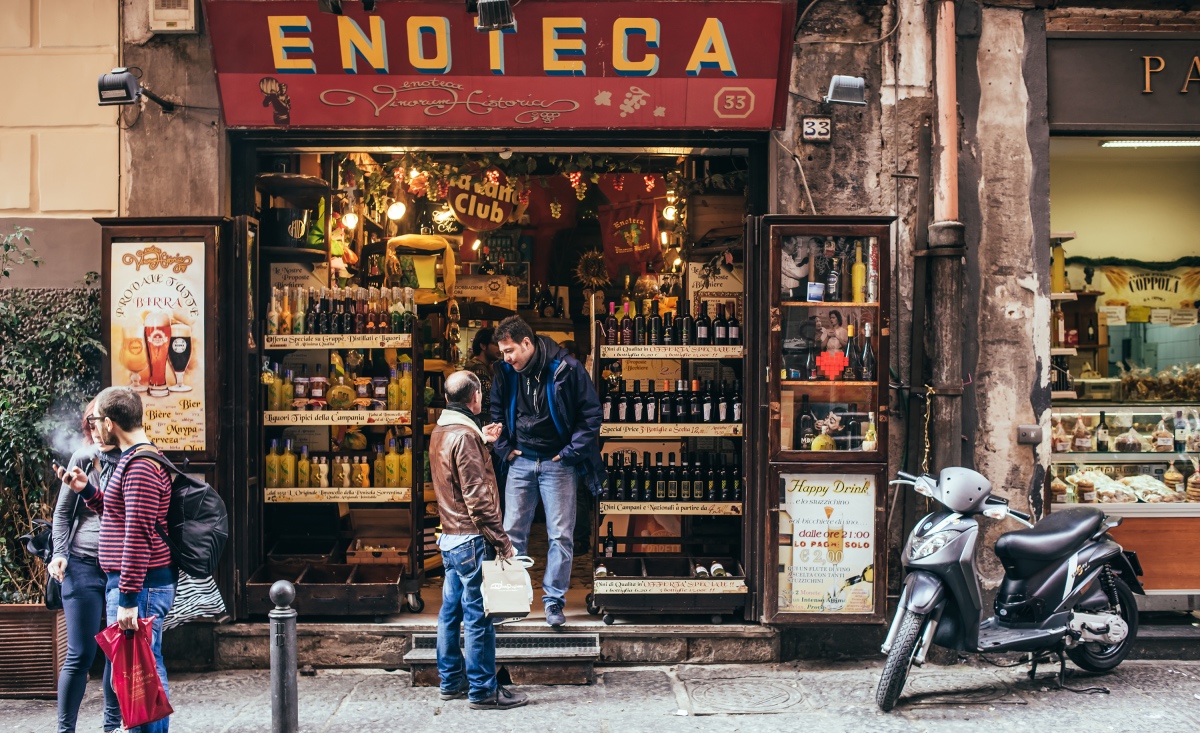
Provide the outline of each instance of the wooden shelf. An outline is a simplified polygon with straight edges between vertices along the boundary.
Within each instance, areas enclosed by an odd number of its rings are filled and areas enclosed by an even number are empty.
[[[1131,464],[1162,463],[1174,462],[1178,460],[1178,454],[1173,452],[1137,452],[1083,453],[1085,452],[1052,453],[1051,464],[1118,464],[1127,463]]]
[[[331,334],[305,334],[303,335],[265,335],[265,349],[272,350],[342,349],[357,348],[361,349],[382,348],[410,349],[412,345],[412,334],[343,335]]]
[[[407,487],[397,488],[384,487],[339,488],[264,488],[264,502],[269,503],[406,503],[411,501],[412,489]]]
[[[631,515],[654,514],[727,516],[742,516],[742,504],[738,502],[685,502],[681,501],[653,502],[601,501],[599,512],[603,515]]]
[[[743,358],[745,350],[743,345],[701,346],[619,345],[601,345],[601,358],[612,359],[728,359]]]
[[[878,308],[880,303],[871,303],[865,302],[861,303],[847,302],[833,302],[819,301],[815,302],[803,301],[783,301],[779,304],[784,307],[829,307],[852,308]]]
[[[806,380],[781,380],[781,385],[786,386],[802,386],[828,388],[845,387],[859,388],[866,387],[878,387],[878,382],[849,381],[833,380],[835,381],[825,380],[810,381]]]
[[[1071,390],[1053,390],[1051,394],[1052,399],[1066,399],[1075,400],[1079,398],[1076,392]]]
[[[1073,347],[1066,347],[1062,348],[1051,348],[1051,356],[1077,356],[1077,349]]]
[[[336,425],[354,426],[377,425],[409,425],[411,421],[411,411],[347,410],[326,410],[322,411],[264,411],[263,426]]]
[[[271,260],[315,262],[323,262],[327,260],[327,253],[323,250],[318,250],[309,248],[261,246],[259,251],[261,255]]]
[[[610,423],[601,426],[600,436],[612,438],[730,437],[739,437],[743,435],[743,425],[736,423],[686,423],[664,424]]]
[[[1078,294],[1074,292],[1066,292],[1064,293],[1051,293],[1050,296],[1051,301],[1078,301]]]

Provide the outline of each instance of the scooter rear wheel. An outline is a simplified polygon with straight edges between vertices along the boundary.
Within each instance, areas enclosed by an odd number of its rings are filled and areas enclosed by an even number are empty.
[[[877,688],[876,701],[880,709],[885,712],[891,711],[898,701],[907,679],[915,652],[927,620],[927,614],[919,614],[912,611],[906,611],[888,655],[886,663]]]
[[[1106,673],[1117,667],[1127,656],[1135,640],[1138,628],[1138,613],[1135,596],[1126,584],[1118,577],[1113,579],[1120,607],[1119,614],[1128,626],[1128,631],[1124,640],[1114,645],[1106,645],[1095,642],[1082,643],[1066,650],[1068,657],[1080,668],[1093,673]]]

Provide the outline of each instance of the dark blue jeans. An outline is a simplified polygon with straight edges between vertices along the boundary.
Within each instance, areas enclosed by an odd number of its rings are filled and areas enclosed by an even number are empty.
[[[441,691],[456,692],[464,687],[464,675],[469,686],[468,699],[479,702],[494,693],[496,688],[495,632],[492,620],[484,615],[482,592],[482,563],[494,554],[482,537],[477,537],[442,554],[445,573],[443,588],[443,600],[438,621],[437,657]],[[460,626],[466,651],[460,647]]]
[[[158,674],[169,700],[169,691],[166,672],[162,656],[162,621],[173,605],[176,590],[173,584],[168,586],[143,588],[137,597],[138,618],[154,617],[151,647],[156,660]],[[106,597],[107,619],[109,624],[116,623],[119,593],[117,586],[118,577],[114,574],[109,580]],[[141,726],[128,729],[128,733],[169,733],[169,717]],[[111,664],[106,663],[106,676],[111,673]]]
[[[98,649],[94,636],[104,628],[106,574],[100,569],[97,559],[71,556],[68,560],[62,585],[64,614],[67,628],[67,655],[59,675],[58,690],[58,733],[74,733],[81,701],[84,696],[89,672]],[[106,732],[122,727],[118,702],[106,678],[103,683],[105,707],[103,728]]]

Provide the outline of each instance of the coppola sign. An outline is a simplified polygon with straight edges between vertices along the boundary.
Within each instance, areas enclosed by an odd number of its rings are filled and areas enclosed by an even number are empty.
[[[112,385],[133,387],[143,399],[144,426],[150,439],[163,450],[204,452],[206,444],[205,346],[205,243],[201,241],[112,241],[109,268],[109,354]]]
[[[371,14],[350,2],[340,16],[320,12],[316,0],[204,0],[224,117],[231,127],[414,127],[580,129],[633,128],[771,129],[783,123],[795,4],[778,0],[717,0],[709,2],[569,2],[525,0],[516,11],[517,29],[478,32],[460,0],[379,3]]]
[[[489,231],[499,228],[508,220],[518,202],[519,193],[510,185],[500,171],[489,171],[489,177],[481,178],[465,175],[451,180],[447,198],[455,218],[466,228],[478,232]]]

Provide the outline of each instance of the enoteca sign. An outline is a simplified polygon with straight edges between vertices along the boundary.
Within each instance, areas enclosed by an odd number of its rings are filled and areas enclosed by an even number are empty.
[[[342,17],[319,12],[316,0],[204,0],[225,121],[231,127],[333,128],[410,127],[562,129],[656,128],[661,129],[768,129],[782,124],[790,62],[794,3],[769,0],[606,2],[562,2],[555,0],[524,0],[516,6],[517,30],[478,32],[463,2],[380,2],[370,14],[357,3],[345,3]]]

